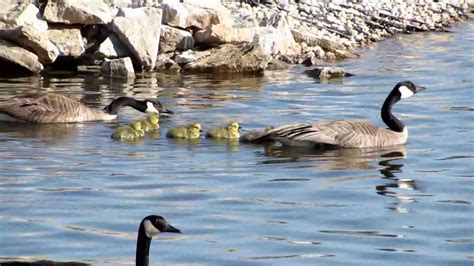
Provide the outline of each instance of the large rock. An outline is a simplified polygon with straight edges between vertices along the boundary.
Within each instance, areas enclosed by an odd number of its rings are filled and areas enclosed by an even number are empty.
[[[127,78],[131,78],[135,77],[135,74],[133,66],[132,61],[129,57],[125,57],[127,58],[124,58],[109,60],[104,61],[102,65],[101,72],[102,74],[110,77]]]
[[[182,66],[181,71],[185,73],[258,73],[263,72],[268,65],[272,58],[259,50],[247,45],[242,46],[238,46],[230,44],[224,44],[219,47],[204,51],[208,55],[203,57],[192,63]],[[200,52],[196,52],[198,58]]]
[[[332,40],[327,37],[321,37],[311,33],[303,29],[299,28],[292,28],[291,31],[295,40],[295,41],[300,43],[303,42],[307,44],[309,46],[319,46],[325,51],[335,52],[337,50],[344,50],[345,46],[344,45]]]
[[[41,63],[39,63],[37,56],[31,52],[27,50],[17,46],[5,40],[0,39],[0,59],[7,61],[20,66],[29,71],[34,73],[38,73],[44,69]]]
[[[151,70],[154,68],[158,53],[160,37],[161,21],[162,14],[160,9],[151,7],[144,7],[135,9],[125,8],[121,9],[110,25],[110,29],[115,33],[132,54],[134,58],[134,64],[137,69],[142,69]]]
[[[84,1],[70,0],[56,0],[54,1],[48,1],[44,11],[43,17],[49,22],[55,23],[76,24],[108,24],[112,19],[112,9],[107,6],[103,0],[88,0]]]
[[[0,21],[3,24],[0,24],[1,28],[15,28],[22,25],[28,25],[38,30],[46,31],[48,27],[47,22],[41,19],[41,15],[38,8],[35,5],[24,2],[19,4],[3,5],[5,4],[0,5]]]
[[[20,4],[16,5],[12,5],[6,10],[0,11],[0,38],[6,39],[16,43],[24,48],[28,49],[36,53],[41,63],[46,64],[53,63],[59,53],[58,49],[53,44],[49,39],[47,30],[48,26],[46,21],[39,19],[41,15],[38,8],[32,4]]]
[[[59,55],[64,56],[79,57],[85,50],[85,41],[82,37],[79,27],[73,26],[56,26],[48,29],[49,37],[51,41],[59,50]]]
[[[342,68],[338,67],[323,67],[321,68],[316,68],[304,71],[304,73],[311,77],[318,79],[322,79],[341,78],[348,77],[354,75],[347,72]]]
[[[184,29],[191,28],[200,30],[208,28],[211,25],[220,23],[219,13],[214,9],[198,7],[190,4],[176,3],[162,3],[163,14],[162,23],[166,25],[183,28]]]
[[[98,49],[94,54],[94,58],[117,58],[129,56],[129,52],[127,48],[125,47],[114,33],[111,33],[100,45]]]
[[[256,46],[260,47],[263,52],[272,55],[278,54],[292,56],[296,55],[300,53],[300,48],[294,39],[285,16],[280,14],[274,14],[268,19],[262,20],[259,26],[241,27],[239,22],[233,22],[238,24],[229,23],[229,20],[226,20],[221,23],[215,25],[211,25],[205,29],[197,31],[194,35],[195,41],[198,43],[209,44],[220,44],[224,43],[239,44],[251,42]]]
[[[190,49],[194,47],[194,39],[191,33],[187,31],[179,29],[164,25],[161,25],[161,30],[159,46],[159,52],[164,53],[173,51],[177,50],[181,50],[181,51]]]

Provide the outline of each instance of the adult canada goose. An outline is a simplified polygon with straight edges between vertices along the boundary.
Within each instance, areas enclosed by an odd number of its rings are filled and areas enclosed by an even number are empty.
[[[408,136],[408,131],[404,124],[392,114],[392,106],[401,99],[408,98],[421,91],[426,89],[416,85],[409,81],[403,81],[398,83],[388,95],[382,107],[381,112],[382,119],[389,128],[378,128],[365,121],[355,121],[341,120],[316,122],[311,124],[288,124],[271,130],[257,139],[262,140],[269,139],[276,140],[284,145],[291,146],[307,146],[320,148],[329,147],[355,148],[381,147],[405,144]]]
[[[168,110],[156,99],[137,100],[130,97],[120,97],[115,99],[111,103],[101,110],[88,107],[76,100],[59,94],[42,94],[40,95],[31,95],[4,99],[0,99],[0,121],[18,121],[34,123],[63,123],[112,120],[116,118],[119,109],[125,106],[129,106],[141,112],[150,113],[174,113]]]
[[[237,122],[230,122],[224,127],[217,127],[213,128],[206,132],[206,138],[219,139],[239,139],[241,127],[240,126]]]
[[[164,217],[156,215],[149,215],[142,220],[139,227],[137,239],[136,253],[136,257],[135,261],[137,266],[149,266],[149,253],[151,241],[153,237],[160,233],[166,232],[177,233],[181,233],[180,229],[174,227],[167,222]],[[82,266],[90,264],[79,262],[59,262],[44,260],[39,261],[26,262],[22,261],[16,261],[0,262],[0,265],[7,265],[11,266],[22,265],[45,266],[57,265],[66,266],[76,266],[80,265]]]
[[[136,266],[149,266],[149,250],[152,237],[162,232],[182,233],[181,231],[168,223],[163,217],[155,215],[151,215],[144,218],[140,224],[138,233],[136,255]]]

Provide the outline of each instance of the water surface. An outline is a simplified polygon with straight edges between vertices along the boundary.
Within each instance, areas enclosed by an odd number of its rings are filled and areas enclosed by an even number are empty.
[[[136,145],[120,143],[109,139],[113,129],[142,115],[133,110],[124,110],[115,122],[33,126],[0,123],[0,261],[16,259],[42,259],[86,262],[101,265],[134,265],[136,233],[140,219],[149,214],[160,214],[185,233],[160,235],[152,244],[150,257],[152,265],[354,265],[369,264],[470,265],[474,264],[473,185],[473,141],[474,25],[471,21],[454,28],[451,33],[428,33],[396,36],[364,51],[362,59],[337,63],[357,76],[328,83],[320,83],[301,74],[303,68],[298,67],[288,71],[267,72],[264,76],[232,76],[228,77],[198,76],[146,75],[130,81],[110,80],[93,73],[52,72],[42,77],[0,78],[0,98],[34,91],[63,93],[79,99],[88,105],[100,108],[118,96],[127,95],[141,98],[158,96],[177,114],[161,123],[161,136],[148,137]],[[169,127],[200,121],[205,129],[234,120],[240,121],[245,131],[290,122],[303,122],[327,119],[363,119],[382,127],[379,110],[387,94],[398,81],[406,79],[427,87],[426,91],[396,105],[394,110],[409,128],[410,136],[407,145],[381,150],[339,150],[323,152],[218,142],[203,139],[193,143],[167,140],[164,136]]]

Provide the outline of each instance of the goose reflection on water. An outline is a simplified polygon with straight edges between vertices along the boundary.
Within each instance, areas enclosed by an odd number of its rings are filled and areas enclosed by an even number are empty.
[[[379,178],[381,173],[384,184],[375,186],[376,193],[382,196],[392,197],[397,200],[388,208],[397,212],[404,213],[410,212],[407,205],[415,201],[414,196],[403,192],[410,191],[417,191],[421,189],[415,180],[407,178],[398,178],[397,174],[402,173],[402,169],[404,165],[400,160],[406,158],[407,154],[406,147],[403,145],[388,147],[383,149],[340,149],[318,150],[307,148],[289,148],[281,146],[273,146],[269,145],[265,147],[265,155],[273,158],[262,161],[263,164],[271,164],[297,162],[310,163],[307,167],[321,171],[342,170],[373,170],[378,169],[380,174],[376,174],[368,173],[360,175],[354,175],[332,178],[323,184],[323,186],[332,185],[358,179]],[[370,164],[375,161],[379,165]]]

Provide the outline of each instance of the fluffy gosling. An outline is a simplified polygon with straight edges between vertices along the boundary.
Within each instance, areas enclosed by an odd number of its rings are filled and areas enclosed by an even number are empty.
[[[138,120],[137,121],[141,124],[141,128],[145,131],[143,132],[150,132],[155,131],[160,128],[159,123],[159,115],[157,114],[151,114],[147,116],[146,119]]]
[[[217,127],[213,128],[206,132],[206,138],[221,139],[239,139],[240,135],[240,129],[241,129],[240,125],[236,122],[231,122],[225,127]]]
[[[122,140],[120,141],[126,140],[130,141],[143,137],[145,133],[141,127],[141,123],[138,121],[134,122],[128,126],[122,126],[115,130],[111,137],[116,140]]]
[[[185,127],[178,127],[172,128],[168,131],[166,135],[168,138],[187,139],[197,139],[199,138],[202,131],[200,123],[192,123],[194,124],[190,124]]]

